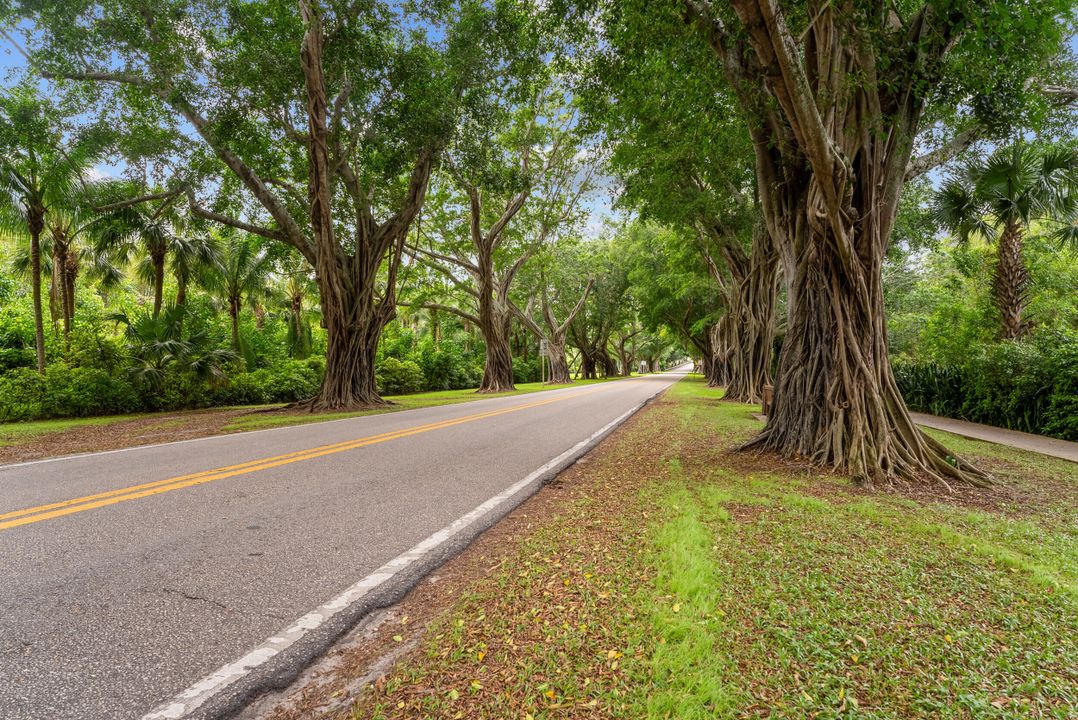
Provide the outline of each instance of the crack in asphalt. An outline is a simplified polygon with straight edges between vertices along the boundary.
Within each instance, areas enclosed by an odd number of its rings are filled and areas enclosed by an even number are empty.
[[[194,601],[199,601],[211,604],[227,611],[230,609],[227,605],[213,599],[196,595],[193,595],[181,590],[166,587],[161,589],[167,593],[177,594],[186,599]]]

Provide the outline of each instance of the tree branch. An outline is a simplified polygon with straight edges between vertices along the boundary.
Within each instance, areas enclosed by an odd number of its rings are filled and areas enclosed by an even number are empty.
[[[263,237],[289,243],[287,235],[280,231],[248,223],[205,208],[198,204],[189,193],[189,207],[193,215],[230,227]],[[305,258],[313,262],[312,258],[305,254]],[[303,254],[303,248],[298,248]]]
[[[518,307],[512,300],[508,300],[507,304],[512,312],[536,338],[542,340],[547,338],[541,327],[527,314]]]
[[[594,283],[594,278],[589,278],[587,286],[579,299],[563,322],[557,328],[555,335],[560,335],[566,331],[573,320],[582,309],[589,295]]]
[[[114,210],[120,209],[134,205],[159,200],[165,200],[173,198],[185,192],[185,188],[179,188],[179,189],[157,193],[143,195],[104,205],[94,207],[93,209],[98,212],[108,212]]]
[[[421,308],[448,312],[464,319],[478,326],[480,322],[478,317],[461,309],[452,306],[436,303],[420,303],[416,304],[400,303],[400,305],[410,307],[417,307]]]
[[[479,270],[478,266],[462,258],[442,254],[435,251],[422,248],[418,246],[407,246],[407,249],[412,252],[417,252],[432,258],[453,264],[466,269],[474,274],[478,274]]]

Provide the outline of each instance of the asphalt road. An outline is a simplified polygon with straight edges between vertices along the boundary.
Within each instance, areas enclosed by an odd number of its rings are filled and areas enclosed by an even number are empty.
[[[236,709],[259,690],[284,684],[362,615],[401,596],[408,587],[533,491],[553,460],[563,464],[584,449],[581,444],[682,376],[673,373],[532,394],[0,467],[0,718],[54,720],[139,718],[163,707],[162,717],[216,717]],[[200,681],[271,640],[283,649],[256,653],[261,664],[236,676],[221,690],[203,682],[198,707],[168,704]],[[449,533],[424,541],[468,514]],[[477,507],[515,486],[514,495]],[[333,610],[312,615],[308,613],[322,605]]]

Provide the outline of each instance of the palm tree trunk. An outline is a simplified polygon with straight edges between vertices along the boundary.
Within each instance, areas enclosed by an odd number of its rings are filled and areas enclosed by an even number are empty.
[[[1021,228],[1016,223],[1007,223],[999,240],[997,249],[998,255],[994,284],[997,305],[1001,316],[1001,338],[1006,339],[1018,339],[1025,335],[1028,330],[1028,324],[1024,323],[1022,317],[1025,307],[1028,276],[1023,257],[1023,237]]]
[[[75,310],[75,304],[76,284],[78,271],[79,270],[77,257],[68,252],[67,265],[64,278],[66,293],[65,318],[65,333],[69,334],[73,325]]]
[[[234,351],[239,352],[240,345],[238,319],[240,308],[240,298],[234,297],[229,299],[229,313],[231,321],[232,346]]]
[[[43,374],[45,370],[45,355],[41,285],[42,276],[41,267],[41,258],[40,235],[44,225],[43,217],[44,213],[43,208],[32,208],[29,215],[30,249],[33,305],[35,329],[36,359],[38,372]]]
[[[163,253],[155,253],[152,257],[154,280],[154,291],[153,314],[155,318],[159,315],[162,305],[163,296],[164,266],[165,258]]]

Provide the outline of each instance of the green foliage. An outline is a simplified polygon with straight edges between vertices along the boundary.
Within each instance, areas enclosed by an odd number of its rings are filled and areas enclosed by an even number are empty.
[[[51,364],[43,376],[30,368],[19,368],[0,375],[0,418],[7,420],[22,420],[61,417],[83,417],[131,412],[140,406],[139,396],[131,383],[124,378],[96,368],[72,368],[62,364]]]
[[[540,381],[542,376],[541,360],[538,356],[531,356],[526,360],[519,358],[515,358],[513,364],[514,384],[527,383]]]
[[[436,344],[431,337],[427,336],[419,344],[414,355],[414,359],[421,369],[424,377],[424,389],[429,390],[450,390],[477,387],[482,375],[482,358],[477,355],[470,355],[456,342],[445,340]]]
[[[214,404],[238,405],[252,405],[272,403],[289,403],[309,398],[317,393],[324,370],[324,363],[316,359],[300,360],[285,359],[271,366],[245,373],[240,373],[232,376],[227,383],[213,394]]]
[[[28,366],[34,363],[34,329],[32,316],[28,312],[24,312],[13,303],[5,301],[0,307],[0,370]]]
[[[909,407],[915,410],[1033,433],[1078,441],[1078,332],[1040,332],[1028,341],[1003,341],[970,348],[966,360],[962,364],[946,365],[928,362],[896,361],[893,366],[897,382]]]
[[[399,360],[393,357],[387,357],[376,367],[376,376],[379,393],[387,395],[396,395],[414,393],[423,389],[425,382],[423,370],[414,362],[410,360]]]

